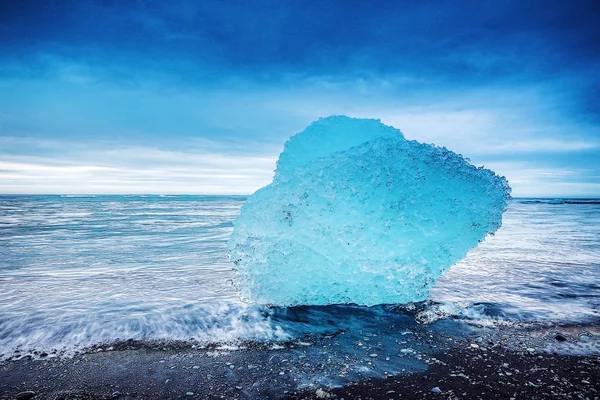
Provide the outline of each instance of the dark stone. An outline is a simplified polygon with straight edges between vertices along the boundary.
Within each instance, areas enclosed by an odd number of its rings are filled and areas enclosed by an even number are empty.
[[[21,392],[16,395],[16,400],[27,400],[32,398],[36,396],[35,392],[31,391],[23,391],[25,392]]]
[[[560,334],[557,334],[555,337],[556,340],[562,342],[566,341],[567,339],[567,338]]]

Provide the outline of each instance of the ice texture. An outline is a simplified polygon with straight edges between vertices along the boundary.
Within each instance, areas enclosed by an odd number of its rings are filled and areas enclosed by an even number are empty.
[[[236,219],[228,247],[237,272],[236,283],[242,298],[249,302],[285,306],[353,303],[363,305],[402,303],[424,300],[437,277],[462,258],[485,237],[499,228],[511,192],[507,181],[490,170],[475,167],[461,156],[444,148],[405,139],[400,131],[377,120],[333,116],[319,120],[289,140],[279,158],[273,182],[250,196]]]

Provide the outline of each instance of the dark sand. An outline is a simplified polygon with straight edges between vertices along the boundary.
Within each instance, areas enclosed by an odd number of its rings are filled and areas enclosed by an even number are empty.
[[[504,350],[490,350],[485,354],[477,354],[477,350],[463,349],[455,349],[454,351],[435,354],[439,363],[432,364],[425,373],[355,383],[342,388],[327,390],[327,394],[311,392],[299,393],[289,397],[293,399],[342,398],[347,399],[512,399],[600,399],[600,362],[597,357],[585,357],[522,354]]]
[[[70,358],[59,357],[36,360],[15,355],[12,360],[0,363],[0,399],[14,399],[19,392],[34,391],[36,399],[252,399],[278,398],[299,399],[424,399],[600,399],[600,360],[589,343],[597,344],[598,333],[585,334],[585,341],[578,333],[596,329],[592,327],[561,328],[563,336],[556,339],[557,330],[520,331],[503,328],[471,330],[464,334],[445,334],[451,321],[416,327],[413,342],[405,345],[420,350],[410,353],[377,349],[375,343],[356,359],[339,350],[340,338],[326,337],[309,343],[299,342],[286,344],[281,348],[273,349],[265,345],[247,344],[244,348],[233,351],[223,348],[200,348],[186,344],[146,344],[129,341],[107,348],[96,348]],[[390,376],[371,377],[367,368],[364,374],[347,373],[339,359],[344,356],[349,362],[364,363],[365,367],[390,368]],[[580,349],[581,355],[558,355],[554,351],[565,352]],[[318,377],[331,376],[326,380]]]

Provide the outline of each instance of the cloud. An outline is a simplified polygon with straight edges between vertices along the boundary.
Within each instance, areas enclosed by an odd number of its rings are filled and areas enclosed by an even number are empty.
[[[557,97],[546,96],[553,83],[520,86],[517,95],[514,87],[493,85],[458,92],[451,88],[417,92],[403,97],[396,94],[403,86],[411,87],[417,81],[403,76],[396,79],[354,80],[312,78],[291,87],[250,83],[244,87],[202,87],[162,90],[155,80],[134,88],[107,83],[7,80],[0,82],[14,94],[9,98],[0,96],[3,113],[0,117],[0,160],[20,163],[3,169],[1,192],[84,193],[250,193],[269,182],[276,158],[286,140],[318,117],[336,114],[373,118],[401,129],[407,138],[440,145],[469,157],[478,165],[507,160],[521,163],[519,167],[500,170],[513,184],[515,196],[534,195],[533,187],[540,196],[553,191],[544,185],[558,186],[560,180],[549,181],[538,172],[540,168],[556,169],[557,154],[567,155],[600,150],[596,124],[575,119],[556,109]],[[570,160],[570,168],[578,171],[585,160]],[[581,194],[596,187],[585,188],[565,186]],[[588,166],[599,173],[600,165]]]
[[[33,194],[42,193],[75,194],[88,193],[151,194],[250,194],[271,181],[275,164],[275,158],[219,154],[215,153],[170,151],[144,147],[111,149],[93,148],[88,147],[87,151],[79,151],[77,160],[60,155],[54,158],[19,156],[0,154],[0,193],[22,193]]]
[[[490,162],[484,166],[493,170],[500,175],[507,176],[515,197],[597,197],[600,193],[600,177],[594,168],[555,168],[539,165],[529,162]]]

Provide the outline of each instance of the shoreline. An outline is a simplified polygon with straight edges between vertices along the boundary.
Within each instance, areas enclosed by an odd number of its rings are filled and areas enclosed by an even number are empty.
[[[64,400],[113,399],[258,399],[270,398],[303,399],[331,398],[342,399],[413,399],[569,398],[600,399],[600,379],[599,328],[596,324],[541,330],[526,330],[507,327],[477,328],[447,318],[427,325],[414,324],[401,327],[403,336],[392,338],[385,333],[347,332],[280,343],[240,343],[236,346],[216,345],[205,347],[179,343],[149,343],[128,341],[112,346],[98,346],[69,358],[59,357],[37,360],[27,358],[0,362],[0,400],[15,399],[18,393],[33,391],[36,399]]]

